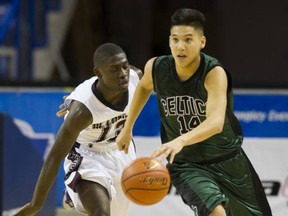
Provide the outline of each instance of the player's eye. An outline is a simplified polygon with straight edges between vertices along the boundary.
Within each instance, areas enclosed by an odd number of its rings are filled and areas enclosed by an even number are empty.
[[[176,43],[180,40],[177,38],[172,38],[172,40],[175,44]]]
[[[123,68],[124,70],[128,70],[129,69],[129,65],[127,64],[128,65],[124,65]]]
[[[113,73],[117,72],[119,70],[115,67],[112,67],[111,70]]]

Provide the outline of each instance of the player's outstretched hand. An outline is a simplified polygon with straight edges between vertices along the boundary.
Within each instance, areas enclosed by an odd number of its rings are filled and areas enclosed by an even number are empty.
[[[59,110],[56,114],[57,117],[61,117],[65,116],[68,110],[68,109],[65,105],[64,103],[59,106]],[[64,100],[68,97],[67,96],[68,95],[63,96],[63,100]]]
[[[21,208],[20,209],[17,213],[12,216],[35,216],[40,209],[32,206],[31,203],[28,203]]]

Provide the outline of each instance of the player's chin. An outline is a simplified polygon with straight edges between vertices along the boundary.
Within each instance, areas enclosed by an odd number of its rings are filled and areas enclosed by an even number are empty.
[[[128,85],[120,85],[121,90],[124,92],[128,91]]]

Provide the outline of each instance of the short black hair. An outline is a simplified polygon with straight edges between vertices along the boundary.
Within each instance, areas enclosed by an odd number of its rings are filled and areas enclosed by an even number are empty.
[[[105,62],[105,59],[109,57],[114,56],[118,54],[123,53],[126,55],[126,54],[123,49],[119,46],[113,43],[105,43],[101,45],[95,50],[93,58],[94,66],[98,66],[104,62]]]
[[[203,13],[197,10],[188,8],[182,8],[177,10],[176,10],[173,14],[171,18],[171,24],[170,28],[171,28],[178,25],[192,26],[193,27],[196,29],[201,30],[204,34],[205,17]]]

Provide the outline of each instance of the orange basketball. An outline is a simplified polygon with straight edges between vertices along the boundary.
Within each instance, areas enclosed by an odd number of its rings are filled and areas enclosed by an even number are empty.
[[[168,191],[170,187],[170,178],[169,173],[166,167],[161,162],[156,159],[149,157],[143,157],[136,159],[126,166],[122,174],[121,182],[122,188],[124,192],[128,199],[137,204],[142,205],[151,205],[156,203],[160,201],[164,198]]]

